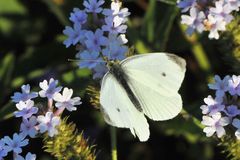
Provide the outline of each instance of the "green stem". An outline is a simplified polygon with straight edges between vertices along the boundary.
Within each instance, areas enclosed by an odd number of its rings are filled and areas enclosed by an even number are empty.
[[[199,43],[197,34],[193,34],[192,36],[188,36],[185,34],[185,30],[184,25],[180,25],[180,28],[185,36],[186,40],[190,43],[192,47],[191,50],[198,63],[199,66],[202,71],[205,72],[205,73],[207,77],[207,82],[210,82],[213,76],[212,72],[212,68],[211,64],[208,59],[207,54],[204,49],[204,48],[200,42]]]
[[[111,148],[112,160],[117,160],[117,140],[116,133],[117,135],[116,131],[116,128],[115,127],[111,127],[110,129],[111,139]]]

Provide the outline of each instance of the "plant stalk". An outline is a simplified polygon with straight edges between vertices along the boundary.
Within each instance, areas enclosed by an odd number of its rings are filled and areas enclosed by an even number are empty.
[[[110,129],[111,139],[111,150],[112,160],[117,160],[117,137],[116,128],[115,127],[111,127]]]

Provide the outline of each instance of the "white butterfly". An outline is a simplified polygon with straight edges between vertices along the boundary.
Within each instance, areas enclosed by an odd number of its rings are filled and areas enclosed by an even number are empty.
[[[184,78],[186,68],[186,64],[185,60],[173,54],[163,53],[151,53],[147,54],[143,54],[134,56],[127,58],[119,63],[108,63],[109,71],[103,77],[100,94],[100,102],[105,121],[110,125],[122,128],[129,128],[134,136],[138,137],[140,141],[144,141],[148,140],[150,134],[149,127],[146,116],[155,121],[161,121],[173,118],[182,110],[182,101],[181,97],[178,93],[178,91]]]

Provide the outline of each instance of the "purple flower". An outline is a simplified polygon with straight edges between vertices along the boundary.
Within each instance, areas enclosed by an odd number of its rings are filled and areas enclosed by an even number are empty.
[[[107,47],[108,48],[103,49],[103,55],[108,57],[110,59],[118,60],[122,60],[126,57],[125,54],[128,50],[128,47],[125,46],[121,46],[117,44],[112,44]]]
[[[182,12],[186,12],[196,4],[196,0],[184,0],[182,1],[178,1],[177,7],[178,6],[181,10],[182,8]]]
[[[206,22],[210,25],[208,26],[210,26],[208,30],[210,31],[209,36],[208,36],[210,39],[215,38],[215,39],[219,39],[219,33],[217,32],[221,31],[225,31],[226,29],[226,22],[224,20],[220,19],[218,19],[214,16],[210,14],[209,13],[208,18]]]
[[[225,31],[226,29],[226,25],[232,21],[234,17],[231,13],[235,10],[239,10],[240,5],[240,1],[238,0],[219,0],[215,1],[201,0],[178,0],[178,7],[182,9],[182,12],[186,12],[190,10],[190,16],[186,15],[182,15],[182,23],[188,25],[187,33],[190,34],[196,29],[197,31],[201,33],[205,30],[210,32],[208,37],[211,39],[213,38],[215,39],[219,39],[219,31]]]
[[[102,30],[105,31],[109,32],[110,34],[114,34],[125,33],[127,28],[127,26],[126,25],[122,25],[121,20],[112,16],[109,16],[105,18],[105,22],[106,24],[102,26]]]
[[[98,28],[94,34],[92,31],[87,31],[85,35],[86,36],[86,40],[85,43],[88,49],[92,51],[100,52],[101,50],[101,46],[107,45],[108,43],[108,39],[104,36],[103,35],[103,31],[99,29]]]
[[[104,48],[102,52],[104,56],[108,57],[108,59],[113,60],[124,60],[122,59],[126,58],[125,53],[127,53],[128,49],[128,47],[123,45],[126,43],[127,43],[128,40],[126,38],[124,34],[119,35],[119,36],[112,34],[110,34],[108,38],[109,38],[109,42],[107,47],[105,49]]]
[[[233,18],[234,17],[230,14],[232,11],[232,10],[229,5],[225,4],[224,5],[224,1],[217,1],[215,4],[215,8],[210,8],[210,14],[211,14],[215,16],[215,18],[217,18],[221,20],[223,20],[227,23],[231,22]]]
[[[103,10],[103,14],[108,17],[112,17],[113,18],[113,22],[119,25],[126,22],[128,20],[127,18],[130,14],[130,12],[128,12],[128,8],[122,8],[121,10],[121,3],[117,2],[114,2],[114,0],[111,4],[111,9],[105,9]]]
[[[31,99],[35,98],[39,95],[38,94],[37,92],[30,92],[30,85],[28,84],[26,85],[24,85],[21,87],[22,93],[18,92],[16,92],[15,91],[14,96],[11,97],[13,102],[17,103],[21,101],[25,101],[24,102]]]
[[[85,6],[85,10],[88,12],[96,13],[100,13],[102,10],[101,4],[102,5],[104,4],[104,0],[84,0],[84,1],[83,5]]]
[[[98,64],[104,62],[102,59],[102,58],[99,57],[99,52],[94,52],[82,51],[84,52],[79,52],[76,56],[77,58],[81,58],[80,59],[79,67],[82,68],[87,68],[91,69],[95,67]]]
[[[74,28],[68,26],[67,25],[63,31],[63,35],[64,34],[68,37],[63,43],[67,46],[65,47],[69,47],[71,45],[76,45],[76,44],[81,42],[83,41],[85,37],[84,35],[86,31],[81,29],[81,25],[75,24],[74,23]]]
[[[228,91],[228,82],[230,78],[230,76],[223,77],[225,78],[222,80],[221,79],[218,75],[215,75],[214,80],[215,78],[215,82],[214,84],[210,84],[208,85],[210,89],[216,90],[216,96],[219,97],[223,97],[226,91]]]
[[[32,115],[37,113],[38,112],[38,108],[34,107],[34,101],[30,100],[29,100],[25,102],[20,101],[17,105],[16,103],[16,106],[19,111],[15,111],[14,113],[16,117],[22,117],[26,119],[31,117]]]
[[[240,5],[240,1],[238,0],[227,0],[227,6],[228,4],[232,11],[236,10],[234,11],[239,11]]]
[[[45,80],[39,84],[40,88],[42,89],[39,93],[40,97],[47,97],[48,99],[52,99],[54,95],[55,94],[61,91],[62,87],[56,87],[58,83],[58,81],[53,79],[52,77],[49,82],[49,83]]]
[[[229,81],[229,93],[232,95],[240,95],[240,76],[233,75],[231,79]]]
[[[87,17],[88,15],[84,12],[86,11],[83,11],[78,8],[74,8],[72,13],[70,14],[70,18],[69,18],[72,22],[77,24],[78,25],[82,25],[86,23],[87,21]]]
[[[27,145],[28,145],[28,141],[30,140],[24,138],[26,137],[21,134],[14,133],[13,138],[12,140],[9,136],[5,136],[3,139],[4,142],[6,143],[9,150],[9,151],[13,151],[13,152],[18,154],[22,152],[22,148],[20,147],[23,147]]]
[[[204,29],[203,20],[206,18],[204,13],[201,11],[199,11],[195,8],[191,8],[190,12],[190,16],[186,15],[182,15],[181,17],[182,19],[181,23],[184,24],[188,25],[189,26],[187,30],[187,32],[190,36],[193,32],[195,28],[198,32],[202,32]]]
[[[59,93],[57,93],[54,97],[54,99],[57,103],[54,105],[58,108],[65,108],[69,111],[74,111],[78,109],[74,106],[82,104],[81,99],[82,98],[78,97],[71,98],[73,93],[73,90],[72,89],[64,88],[62,95]]]
[[[203,119],[201,123],[206,126],[203,131],[205,132],[207,137],[208,137],[212,136],[216,131],[218,137],[220,138],[221,137],[224,135],[225,135],[225,131],[224,126],[228,125],[230,122],[229,118],[227,117],[221,117],[221,114],[219,113],[214,114],[212,117],[207,116],[203,116]]]
[[[204,98],[204,102],[208,105],[202,105],[200,108],[202,109],[202,113],[205,114],[209,114],[211,116],[221,111],[224,111],[225,106],[223,105],[222,104],[222,99],[217,99],[219,98],[213,99],[212,96],[208,96],[207,98]]]
[[[235,133],[235,137],[236,135],[237,139],[240,139],[240,120],[236,118],[234,119],[233,120],[232,125],[237,128],[236,132]]]
[[[56,128],[60,123],[60,118],[56,116],[54,116],[52,112],[47,112],[45,116],[39,115],[41,116],[38,116],[37,120],[40,124],[39,125],[40,133],[43,133],[47,131],[49,136],[52,137],[58,133],[57,129]]]
[[[33,138],[35,137],[37,133],[37,129],[35,127],[37,123],[37,120],[35,116],[33,116],[28,120],[29,119],[24,119],[23,117],[23,122],[21,124],[20,130],[22,134],[26,136],[28,135],[32,138]]]

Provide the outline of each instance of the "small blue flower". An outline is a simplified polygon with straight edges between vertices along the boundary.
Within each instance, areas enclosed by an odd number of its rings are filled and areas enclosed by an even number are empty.
[[[225,106],[223,105],[222,104],[222,99],[219,98],[213,99],[212,96],[208,96],[207,98],[204,98],[204,102],[208,105],[202,105],[200,108],[202,109],[202,113],[205,114],[209,114],[211,116],[219,112],[224,111]]]
[[[233,75],[229,81],[229,93],[232,95],[240,95],[240,76]]]
[[[107,45],[108,43],[108,39],[104,36],[103,35],[103,31],[99,29],[98,28],[94,34],[92,31],[87,31],[85,35],[86,39],[85,43],[88,49],[92,51],[100,52],[101,50],[101,46]]]
[[[21,87],[22,93],[18,92],[16,92],[15,91],[14,96],[11,97],[13,102],[17,103],[21,101],[25,102],[25,101],[38,97],[38,93],[36,92],[30,92],[30,85],[28,84],[26,85],[24,85]]]
[[[210,32],[208,36],[211,40],[212,38],[216,39],[219,39],[219,31],[225,31],[226,29],[226,25],[232,21],[234,17],[232,14],[233,11],[238,11],[240,6],[240,1],[238,0],[219,0],[215,1],[203,0],[178,0],[178,7],[182,9],[182,12],[186,12],[190,10],[190,15],[188,18],[187,15],[183,15],[182,18],[182,23],[188,25],[188,28],[187,33],[189,34],[196,30],[200,33],[204,31],[208,31]],[[194,18],[196,14],[191,13],[191,12],[195,11],[193,10],[197,11],[198,15],[202,14],[205,18]]]
[[[226,92],[227,92],[229,88],[228,89],[229,85],[228,87],[228,82],[230,78],[230,76],[227,76],[223,78],[225,79],[221,80],[221,78],[217,75],[214,76],[215,82],[214,84],[210,84],[208,85],[210,89],[216,90],[216,96],[218,97],[222,97],[225,93]]]
[[[85,30],[83,30],[82,31],[81,26],[82,25],[74,24],[74,28],[68,26],[67,25],[63,31],[63,33],[67,36],[69,37],[64,41],[64,43],[66,46],[67,47],[68,47],[72,45],[76,45],[77,43],[81,43],[82,39],[83,41],[85,37],[84,34],[85,34]]]
[[[39,127],[40,133],[43,133],[47,131],[49,136],[52,137],[57,134],[58,134],[58,130],[56,128],[60,123],[60,117],[56,116],[54,116],[53,112],[48,112],[44,115],[46,116],[41,116],[43,115],[38,116],[37,120],[39,123]]]
[[[18,154],[22,152],[22,148],[20,147],[23,147],[27,145],[28,145],[29,140],[24,138],[26,137],[21,134],[14,133],[13,138],[12,140],[9,136],[5,136],[3,139],[3,140],[6,144],[8,149],[10,150],[8,151],[13,151],[13,152]]]
[[[84,0],[83,6],[84,5],[87,12],[98,13],[99,13],[103,10],[101,6],[104,4],[104,0]]]
[[[49,82],[48,84],[47,80],[45,80],[39,84],[40,88],[42,89],[39,93],[40,97],[47,97],[48,99],[52,99],[54,95],[55,94],[60,92],[62,88],[63,87],[57,87],[58,81],[53,79],[52,77],[49,81]]]
[[[190,16],[188,15],[183,15],[181,16],[182,20],[181,23],[184,24],[188,25],[189,26],[187,30],[187,32],[190,36],[192,34],[195,29],[199,32],[200,32],[204,31],[204,27],[203,23],[202,23],[205,18],[206,18],[204,13],[201,10],[200,12],[195,8],[191,8],[190,11]]]
[[[36,126],[37,122],[37,120],[35,116],[33,116],[28,120],[29,119],[24,119],[23,117],[23,120],[21,124],[20,129],[21,133],[25,136],[29,135],[32,139],[33,138],[36,136],[37,132],[37,130],[35,126]]]
[[[219,39],[219,33],[217,32],[221,31],[225,31],[226,29],[226,25],[227,23],[222,19],[216,18],[214,15],[210,14],[209,14],[207,18],[208,19],[204,21],[210,26],[208,27],[210,28],[206,29],[210,31],[208,38],[209,37],[211,40],[212,38]]]
[[[215,16],[216,19],[219,19],[225,21],[227,23],[231,22],[232,21],[234,17],[230,14],[232,11],[231,7],[228,5],[224,3],[226,2],[222,1],[219,1],[215,2],[215,7],[212,7],[208,10],[210,10],[210,15],[211,13],[214,17]]]
[[[114,2],[114,0],[111,4],[111,9],[105,9],[103,10],[103,14],[107,17],[113,17],[113,23],[116,23],[120,25],[121,24],[127,22],[128,19],[127,18],[130,14],[130,12],[128,12],[128,8],[122,8],[121,10],[121,3],[119,2]]]
[[[236,133],[235,131],[235,135],[239,141],[240,137],[240,120],[236,118],[234,119],[233,120],[232,125],[237,128]]]
[[[125,54],[128,50],[128,47],[124,46],[121,46],[117,44],[111,44],[113,45],[109,45],[107,48],[103,49],[103,55],[108,57],[109,59],[118,60],[124,60],[122,59],[126,58]]]
[[[126,54],[128,50],[128,46],[123,45],[129,41],[126,39],[124,34],[122,34],[118,36],[114,34],[110,34],[108,38],[109,40],[109,42],[105,49],[104,48],[102,52],[104,56],[108,57],[108,59],[113,60],[122,60],[127,57],[124,55]]]
[[[235,11],[233,10],[238,11],[239,11],[240,5],[240,1],[238,0],[228,0],[227,2],[227,6],[228,4],[231,9],[231,10]]]
[[[108,70],[106,66],[107,65],[102,63],[97,65],[93,68],[94,75],[93,73],[93,79],[100,79],[105,75]]]
[[[74,8],[72,13],[70,14],[70,18],[69,18],[72,22],[77,24],[78,25],[82,25],[86,23],[87,21],[87,19],[88,15],[84,12],[86,11],[81,10],[78,8]]]
[[[64,89],[62,94],[58,93],[54,96],[54,99],[56,102],[55,106],[58,108],[66,108],[69,112],[77,110],[78,109],[74,106],[82,104],[81,99],[82,98],[78,97],[71,98],[73,93],[73,90],[72,89],[64,88]]]
[[[106,24],[102,26],[102,30],[105,31],[110,32],[108,33],[113,34],[126,33],[127,25],[122,24],[121,21],[120,21],[112,16],[109,16],[105,18],[105,22]]]
[[[30,154],[32,153],[28,152],[25,158],[19,155],[17,155],[15,160],[36,160],[36,155],[34,154]]]
[[[240,115],[240,111],[236,105],[231,105],[227,107],[227,109],[223,112],[225,112],[227,116],[232,117],[236,117],[234,116]]]
[[[25,102],[21,101],[17,104],[16,105],[16,106],[19,111],[15,111],[14,114],[17,117],[22,117],[26,119],[31,117],[32,115],[37,113],[38,112],[38,108],[34,107],[34,101],[29,100]]]
[[[207,116],[203,116],[203,119],[201,123],[206,126],[203,131],[205,132],[207,137],[208,137],[212,136],[216,131],[218,137],[221,138],[222,136],[226,134],[224,127],[225,126],[227,126],[230,122],[229,118],[227,117],[222,117],[220,113],[217,113],[215,114],[211,117]]]
[[[79,67],[82,68],[87,68],[91,69],[95,67],[98,64],[103,62],[102,58],[99,57],[99,52],[92,52],[84,51],[79,53],[75,56],[80,59]]]
[[[192,8],[196,2],[196,0],[184,0],[182,1],[178,1],[178,2],[177,6],[182,9],[182,12],[188,12],[186,11],[190,10],[190,8]]]
[[[0,159],[1,159],[6,156],[7,156],[8,152],[10,151],[8,147],[6,147],[5,143],[2,138],[0,141]]]

